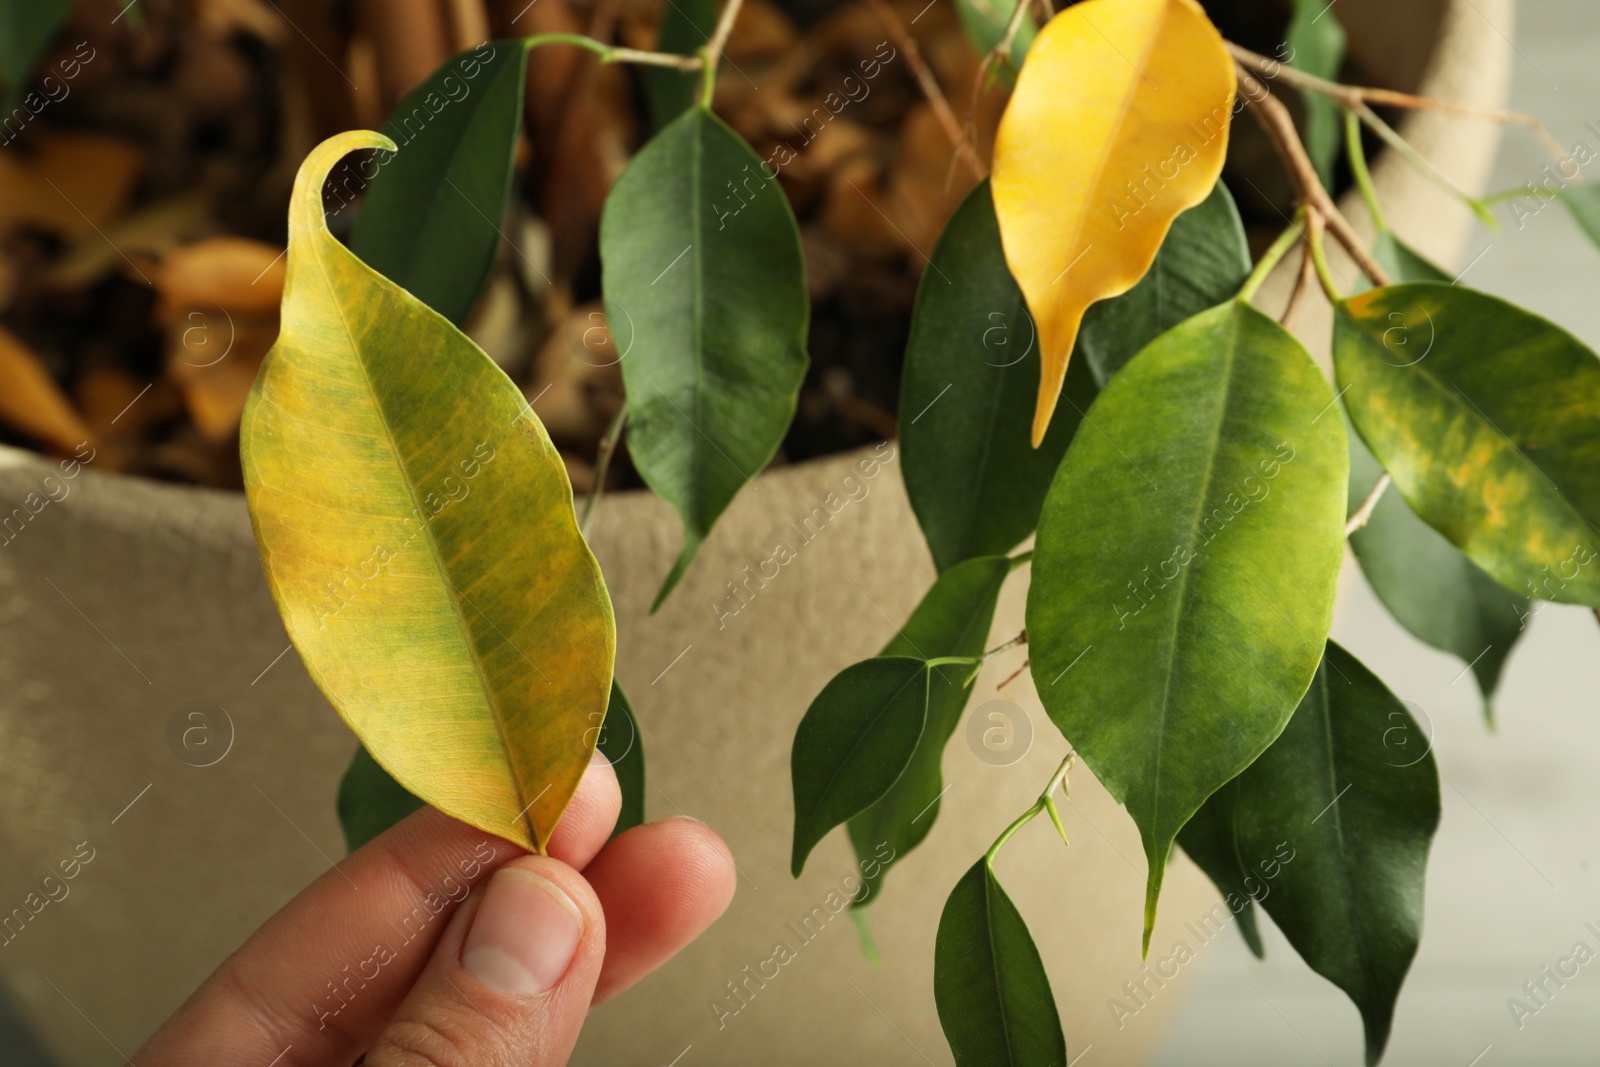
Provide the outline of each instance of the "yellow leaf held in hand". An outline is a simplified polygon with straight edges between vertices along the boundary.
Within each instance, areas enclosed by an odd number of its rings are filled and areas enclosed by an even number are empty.
[[[448,815],[542,853],[593,752],[609,699],[615,639],[611,605],[596,562],[578,531],[565,467],[542,425],[504,372],[448,321],[368,267],[329,234],[320,197],[326,174],[349,151],[395,146],[380,134],[359,130],[333,137],[313,150],[300,168],[293,194],[280,336],[252,389],[240,435],[247,498],[268,581],[293,642],[313,678],[380,764],[406,788]]]
[[[1034,41],[998,130],[991,187],[1006,259],[1036,322],[1043,368],[1032,436],[1037,448],[1053,414],[1084,312],[1095,301],[1126,292],[1147,272],[1176,215],[1206,199],[1218,178],[1224,159],[1235,88],[1234,65],[1219,34],[1195,0],[1084,0],[1052,19]]]

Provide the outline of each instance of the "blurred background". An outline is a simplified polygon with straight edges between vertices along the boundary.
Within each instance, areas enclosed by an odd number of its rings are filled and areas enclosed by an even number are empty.
[[[36,67],[48,101],[26,120],[0,120],[0,443],[58,456],[93,441],[93,470],[225,491],[238,489],[237,420],[257,366],[276,334],[288,186],[300,158],[320,138],[352,126],[380,127],[399,98],[453,52],[487,38],[569,29],[650,48],[663,6],[655,0],[81,0]],[[1515,1022],[1506,1002],[1581,939],[1600,947],[1600,885],[1592,813],[1600,807],[1600,628],[1588,612],[1545,604],[1509,662],[1497,699],[1498,732],[1486,731],[1471,676],[1398,629],[1349,564],[1334,633],[1429,723],[1442,777],[1444,816],[1431,858],[1425,939],[1401,998],[1388,1065],[1567,1064],[1593,1062],[1600,965],[1586,968],[1533,1017]],[[782,178],[801,223],[813,309],[810,371],[781,468],[895,435],[900,350],[925,253],[974,178],[953,162],[949,134],[905,61],[885,66],[868,96],[831,123]],[[503,254],[467,330],[523,387],[559,445],[580,494],[595,482],[594,451],[622,396],[599,311],[594,233],[604,192],[654,123],[641,73],[550,49],[530,68],[526,124]],[[1257,963],[1231,933],[1208,943],[1162,1011],[1126,1021],[1130,1041],[1084,1046],[1072,1028],[1079,1017],[1105,1022],[1106,1008],[1094,999],[1063,1004],[1070,1046],[1084,1064],[1358,1064],[1361,1054],[1356,1010],[1266,925],[1268,959]],[[1459,0],[1333,0],[1352,31],[1345,81],[1415,89],[1431,57],[1429,35],[1444,14],[1510,64],[1510,105],[1542,116],[1562,142],[1600,147],[1600,5],[1584,0]],[[715,107],[763,156],[886,39],[883,22],[861,3],[746,0]],[[1600,347],[1600,255],[1557,204],[1491,231],[1451,204],[1455,230],[1441,237],[1437,211],[1390,211],[1397,233],[1465,270],[1462,282],[1525,305]],[[120,1063],[87,1016],[72,1015],[15,948],[0,959],[0,1065]],[[1005,94],[974,89],[978,60],[949,3],[892,5],[985,156]],[[1290,194],[1251,121],[1236,125],[1227,175],[1257,246],[1281,229]],[[1206,5],[1229,36],[1268,55],[1281,43],[1288,0],[1214,0]],[[1526,130],[1507,130],[1484,190],[1542,180],[1545,157]],[[125,974],[141,967],[114,938],[98,938],[91,884],[78,911],[54,916],[73,933],[26,949],[95,946]],[[225,905],[234,942],[281,899],[280,887],[243,886]],[[0,660],[0,702],[15,715],[50,715],[50,699]],[[280,799],[324,847],[337,847],[330,794]],[[1425,149],[1448,169],[1493,134],[1457,121]],[[8,759],[66,758],[73,740],[47,752],[0,716],[0,780]],[[1,781],[7,840],[61,797],[20,797]],[[121,1042],[142,1037],[111,992],[87,1007]],[[889,1031],[873,1062],[949,1062],[946,1050],[923,1042],[915,1056]],[[284,831],[288,881],[327,866]],[[232,670],[248,679],[285,640],[274,629]],[[1456,82],[1496,93],[1501,67],[1469,65]],[[154,887],[150,897],[116,901],[130,915],[172,909]],[[611,491],[639,485],[623,453],[606,482]],[[302,755],[286,741],[257,765],[283,765]],[[171,951],[190,971],[210,968],[175,942]],[[0,887],[31,885],[32,859]],[[317,758],[342,767],[349,739]],[[4,622],[25,614],[7,591]],[[125,698],[87,686],[95,705]],[[79,621],[51,600],[62,627]],[[0,64],[17,63],[0,38]],[[194,828],[174,816],[174,837]]]

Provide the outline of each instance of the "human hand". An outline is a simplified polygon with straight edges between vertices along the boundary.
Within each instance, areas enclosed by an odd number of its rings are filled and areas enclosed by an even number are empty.
[[[590,1006],[631,986],[704,931],[726,909],[735,888],[733,861],[725,845],[703,824],[681,817],[636,827],[606,842],[620,809],[620,789],[608,762],[594,761],[541,858],[425,807],[327,871],[254,933],[177,1011],[134,1058],[139,1067],[213,1067],[224,1064],[288,1067],[347,1067],[365,1054],[364,1067],[553,1067],[566,1063]]]

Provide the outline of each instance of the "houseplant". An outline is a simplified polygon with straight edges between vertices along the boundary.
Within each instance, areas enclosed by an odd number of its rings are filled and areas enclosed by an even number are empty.
[[[1149,589],[1147,589],[1147,592],[1149,592]],[[1288,462],[1292,462],[1290,461],[1285,461]],[[1162,557],[1165,558],[1167,557]],[[1178,565],[1181,566],[1183,565]],[[1266,499],[1265,497],[1264,499]],[[1275,475],[1274,476],[1275,478]],[[1142,604],[1142,601],[1141,602]]]

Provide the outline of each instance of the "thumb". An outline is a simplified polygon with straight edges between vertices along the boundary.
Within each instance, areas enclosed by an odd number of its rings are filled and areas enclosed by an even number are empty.
[[[588,1012],[605,953],[605,923],[600,903],[585,879],[570,866],[549,857],[525,856],[502,867],[462,907],[443,936],[425,970],[363,1062],[369,1067],[555,1067],[566,1064]]]

